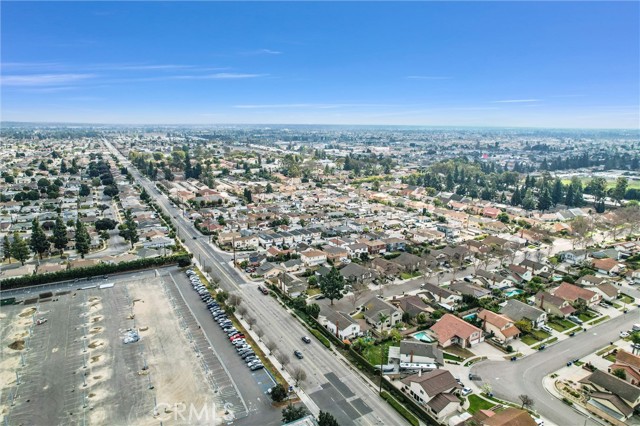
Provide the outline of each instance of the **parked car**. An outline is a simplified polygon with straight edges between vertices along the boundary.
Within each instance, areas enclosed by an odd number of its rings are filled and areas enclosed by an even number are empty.
[[[462,396],[466,396],[472,393],[474,391],[470,388],[466,387],[462,389],[461,394]]]
[[[294,350],[294,355],[299,359],[303,359],[304,357],[301,351],[297,350]]]
[[[629,337],[630,334],[626,331],[621,331],[619,334],[620,338],[624,338]]]
[[[548,333],[552,333],[553,331],[553,329],[551,327],[544,325],[540,327],[540,329]]]
[[[262,364],[256,364],[249,368],[253,371],[254,371],[264,368],[264,365]]]

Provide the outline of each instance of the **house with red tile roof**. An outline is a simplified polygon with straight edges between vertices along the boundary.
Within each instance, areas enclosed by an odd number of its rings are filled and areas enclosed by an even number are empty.
[[[483,330],[488,333],[493,333],[494,337],[504,344],[508,343],[520,335],[520,331],[514,324],[512,320],[507,317],[485,309],[478,312],[477,318],[483,321]]]
[[[562,284],[549,292],[555,296],[559,297],[573,304],[579,301],[583,301],[588,306],[594,306],[600,302],[602,298],[601,295],[593,291],[565,282],[561,283]]]
[[[429,329],[435,336],[440,344],[444,348],[456,344],[464,348],[470,347],[482,342],[484,339],[482,330],[452,314],[445,314],[440,320]]]
[[[636,386],[640,386],[640,356],[633,354],[619,348],[616,354],[616,361],[609,368],[609,372],[612,372],[617,369],[621,369],[625,371],[626,375],[626,381]]]
[[[482,212],[483,216],[495,219],[501,212],[501,210],[497,208],[493,207],[485,207]]]

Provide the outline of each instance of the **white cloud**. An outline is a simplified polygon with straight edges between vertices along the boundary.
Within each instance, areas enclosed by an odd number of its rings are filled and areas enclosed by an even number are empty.
[[[501,100],[493,101],[493,103],[524,103],[539,102],[542,100],[538,99],[512,99],[508,100]]]
[[[89,79],[94,78],[95,74],[33,74],[31,75],[3,75],[0,79],[1,84],[5,86],[18,86],[22,87],[37,86],[51,86],[67,84]]]
[[[240,54],[245,55],[279,55],[283,54],[283,52],[275,50],[269,49],[258,49],[258,50],[243,52]]]

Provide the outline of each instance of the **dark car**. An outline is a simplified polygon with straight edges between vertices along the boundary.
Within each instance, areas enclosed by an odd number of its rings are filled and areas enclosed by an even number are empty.
[[[304,357],[301,351],[297,350],[294,350],[294,355],[299,359],[303,359]]]
[[[546,347],[546,345],[542,344],[544,345],[539,346],[538,350],[541,351],[545,349]]]
[[[575,332],[571,332],[569,335],[570,337],[574,337],[575,336]]]

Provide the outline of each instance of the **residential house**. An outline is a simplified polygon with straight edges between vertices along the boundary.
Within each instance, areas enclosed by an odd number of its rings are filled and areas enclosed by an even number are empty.
[[[233,245],[235,249],[241,249],[239,250],[248,249],[254,249],[258,247],[259,243],[259,238],[255,235],[251,235],[249,236],[245,236],[233,239]]]
[[[322,311],[319,317],[319,323],[341,340],[351,339],[360,335],[361,331],[358,321],[343,312],[336,311],[329,307],[328,307]]]
[[[519,265],[511,264],[507,267],[511,274],[517,276],[517,283],[529,282],[532,278],[532,272],[524,267]]]
[[[477,318],[483,321],[483,330],[488,333],[491,333],[501,344],[507,344],[520,335],[520,331],[514,324],[513,320],[503,315],[497,314],[491,311],[483,309],[478,312]]]
[[[377,277],[377,273],[373,270],[354,263],[350,263],[342,268],[339,271],[346,281],[350,283],[370,283]]]
[[[592,262],[592,266],[597,272],[608,275],[616,275],[620,273],[622,269],[620,264],[617,260],[610,258],[603,259],[594,259]]]
[[[607,279],[604,277],[599,277],[589,274],[590,275],[585,275],[583,276],[579,279],[578,284],[588,287],[594,286],[598,286],[606,282]]]
[[[503,315],[509,318],[515,322],[525,319],[530,320],[533,326],[534,327],[538,328],[546,324],[547,318],[547,313],[539,308],[532,306],[515,299],[509,299],[504,306],[501,307],[500,312]]]
[[[587,408],[601,417],[615,424],[624,424],[625,421],[632,416],[634,411],[640,406],[640,387],[635,386],[622,379],[601,370],[596,370],[590,375],[579,381],[585,386],[591,389],[590,398],[587,402]]]
[[[575,310],[568,301],[562,298],[546,292],[540,292],[535,295],[535,304],[549,315],[553,315],[564,318],[573,314]]]
[[[562,284],[549,292],[555,296],[559,297],[573,304],[578,303],[584,303],[588,306],[594,306],[600,302],[601,298],[599,294],[592,291],[564,281]]]
[[[375,270],[382,274],[382,275],[391,277],[399,275],[402,271],[402,267],[399,264],[391,262],[383,258],[374,258],[371,263]]]
[[[227,233],[220,233],[218,236],[218,245],[223,246],[223,245],[232,244],[233,240],[241,237],[241,234],[237,232],[229,232]]]
[[[407,313],[414,317],[415,317],[421,313],[429,313],[435,310],[432,308],[423,301],[422,298],[416,295],[408,295],[399,298],[395,298],[390,302],[398,306],[402,311]]]
[[[636,386],[640,386],[640,356],[628,352],[622,349],[617,350],[615,363],[609,367],[609,373],[617,369],[623,369],[626,374],[626,381]]]
[[[365,308],[364,313],[364,317],[366,321],[377,329],[381,331],[394,326],[396,324],[402,320],[402,312],[391,304],[374,296],[362,304]],[[381,318],[387,318],[382,322]]]
[[[511,407],[509,407],[501,411],[499,411],[488,417],[482,422],[482,426],[535,426],[538,424],[528,412],[524,410]]]
[[[359,258],[364,254],[368,254],[368,247],[366,244],[360,243],[354,243],[346,246],[347,251],[349,256],[349,258]]]
[[[436,364],[442,366],[444,365],[443,350],[435,343],[430,343],[407,340],[402,340],[399,346],[393,346],[389,347],[388,363],[391,364],[405,363],[422,364]]]
[[[462,300],[462,296],[448,289],[426,282],[422,286],[421,284],[422,292],[420,293],[425,293],[429,299],[430,298],[439,304],[444,304],[450,307],[455,307],[458,302]]]
[[[402,380],[402,390],[414,399],[418,403],[424,406],[429,412],[440,420],[455,412],[459,406],[460,400],[453,394],[461,387],[449,371],[437,369],[424,374],[420,373],[408,377]]]
[[[300,254],[300,258],[305,265],[309,267],[310,266],[315,266],[320,265],[326,262],[327,260],[326,254],[322,251],[313,249],[310,249],[305,251]]]
[[[430,328],[430,331],[435,334],[441,346],[445,348],[455,344],[465,348],[473,346],[484,341],[482,330],[452,314],[446,314]]]
[[[324,245],[322,250],[326,255],[327,260],[337,263],[342,262],[348,259],[349,254],[346,248],[336,246]]]
[[[384,241],[378,240],[366,240],[362,242],[367,246],[368,251],[370,255],[382,254],[382,253],[386,252],[386,245]]]
[[[486,288],[481,287],[464,281],[457,281],[452,283],[449,287],[452,290],[462,295],[467,295],[472,296],[479,299],[489,297],[491,296],[491,291]]]
[[[613,285],[609,283],[605,283],[598,286],[589,288],[591,290],[599,294],[602,300],[606,300],[607,301],[612,302],[617,299],[621,292],[620,288]]]
[[[524,259],[519,265],[525,268],[530,271],[531,271],[532,275],[537,275],[543,273],[547,273],[550,271],[550,267],[548,265],[528,259]]]
[[[497,208],[493,207],[485,207],[482,212],[482,215],[489,218],[496,219],[501,212],[501,210]]]
[[[382,240],[386,245],[386,251],[389,252],[400,251],[404,251],[406,247],[406,242],[404,239],[400,238],[393,237],[391,238],[387,238]]]
[[[578,264],[586,261],[588,254],[587,250],[570,250],[572,251],[567,251],[559,253],[561,261],[566,262],[570,264]]]
[[[426,263],[424,259],[418,256],[408,253],[404,252],[396,257],[389,260],[392,262],[397,264],[401,267],[403,271],[408,272],[413,272],[418,270],[424,267]]]

